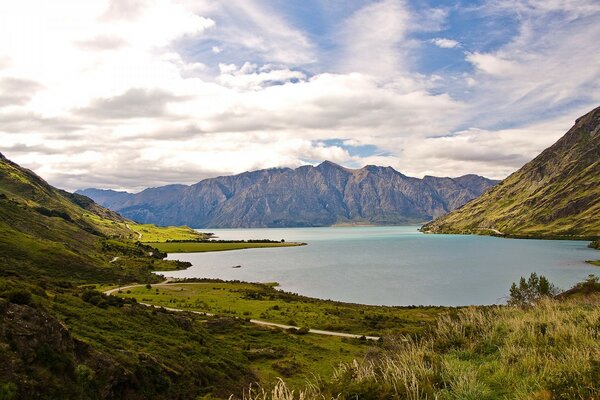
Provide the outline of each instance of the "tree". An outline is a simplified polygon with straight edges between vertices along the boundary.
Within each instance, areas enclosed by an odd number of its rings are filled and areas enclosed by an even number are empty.
[[[538,276],[534,271],[527,280],[523,277],[520,278],[518,285],[513,282],[510,289],[510,293],[508,303],[510,305],[515,305],[519,306],[532,305],[536,303],[541,299],[545,297],[552,297],[558,294],[561,291],[544,276]]]

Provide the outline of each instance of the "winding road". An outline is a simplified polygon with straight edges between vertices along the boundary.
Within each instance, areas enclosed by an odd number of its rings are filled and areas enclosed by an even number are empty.
[[[309,333],[328,336],[332,336],[359,339],[363,337],[368,340],[378,341],[381,337],[373,336],[369,336],[338,332],[313,329],[309,329]],[[287,325],[252,319],[250,319],[249,322],[257,325],[288,330],[289,329],[301,329],[297,326]],[[178,309],[177,308],[163,307],[147,303],[137,302],[148,307],[163,308],[170,311],[179,312],[189,312],[195,314],[206,316],[215,316],[215,314],[208,313],[199,311]],[[112,295],[120,290],[124,290],[146,286],[143,284],[136,284],[112,289],[105,291],[104,294],[108,295]],[[171,280],[169,279],[161,283],[151,285],[155,287],[168,285]],[[179,285],[195,285],[202,284],[204,283],[176,283]]]
[[[127,228],[138,235],[138,240],[141,240],[143,235],[142,234],[141,232],[134,231],[129,225],[127,222],[126,224],[125,224]]]

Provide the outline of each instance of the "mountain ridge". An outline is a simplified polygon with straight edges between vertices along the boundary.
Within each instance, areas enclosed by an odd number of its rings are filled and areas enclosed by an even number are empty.
[[[423,232],[440,233],[480,233],[493,232],[511,236],[551,236],[600,237],[600,106],[576,120],[574,126],[554,144],[492,189],[453,212],[431,222],[423,227]]]
[[[479,195],[498,182],[472,174],[454,178],[440,178],[428,176],[422,179],[409,177],[391,167],[368,165],[359,169],[349,169],[327,160],[316,166],[307,165],[296,168],[275,168],[246,172],[239,174],[205,179],[192,185],[171,185],[146,189],[135,194],[101,189],[86,189],[75,192],[90,197],[102,205],[138,222],[166,225],[186,225],[198,228],[326,226],[342,223],[399,224],[424,222],[450,211]]]

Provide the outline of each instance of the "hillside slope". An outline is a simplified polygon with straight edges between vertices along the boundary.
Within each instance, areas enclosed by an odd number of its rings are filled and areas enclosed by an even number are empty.
[[[408,177],[389,167],[368,166],[356,170],[348,169],[327,161],[317,166],[303,166],[296,169],[285,168],[255,171],[232,176],[226,176],[204,180],[191,186],[175,185],[148,189],[136,194],[94,189],[89,189],[79,192],[135,221],[163,225],[186,225],[203,228],[325,226],[343,223],[389,224],[419,223],[444,214],[476,197],[497,182],[473,174],[457,178],[438,178],[429,176],[422,179]]]
[[[459,209],[424,226],[422,231],[436,233],[473,233],[498,232],[509,235],[542,236],[558,235],[600,237],[600,107],[577,119],[575,124],[563,137],[533,160],[511,175],[495,187]]]
[[[96,283],[156,282],[162,279],[150,272],[157,263],[174,263],[160,259],[163,255],[146,246],[134,242],[139,236],[128,227],[134,223],[98,205],[88,198],[56,189],[32,172],[13,163],[0,154],[0,361],[0,399],[19,399],[193,399],[208,393],[228,395],[257,379],[248,368],[248,361],[233,341],[227,343],[221,339],[222,329],[216,320],[214,332],[200,319],[149,308],[132,302],[106,296],[92,289]],[[245,329],[242,322],[230,322],[240,329]]]
[[[64,192],[51,186],[32,172],[13,163],[0,154],[0,260],[3,266],[0,270],[0,276],[31,277],[57,279],[65,278],[82,280],[113,281],[127,277],[123,272],[109,265],[110,256],[101,253],[102,241],[111,237],[126,240],[134,235],[126,227],[123,218],[115,213],[99,206],[90,199],[80,195]]]

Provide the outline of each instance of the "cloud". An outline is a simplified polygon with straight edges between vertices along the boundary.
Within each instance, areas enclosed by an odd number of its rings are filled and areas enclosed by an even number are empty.
[[[460,46],[460,42],[457,41],[452,39],[442,38],[435,38],[430,40],[430,44],[431,43],[441,48],[455,48]]]
[[[264,87],[275,85],[282,85],[289,82],[295,83],[306,79],[306,75],[302,72],[298,71],[293,71],[288,68],[271,65],[265,65],[259,68],[256,64],[252,64],[247,62],[239,68],[234,64],[218,64],[221,74],[217,77],[217,81],[226,87],[250,90],[259,90]]]
[[[113,36],[99,36],[86,40],[81,41],[76,44],[83,49],[93,51],[102,51],[117,50],[127,45],[127,43],[121,38]]]
[[[153,90],[137,88],[133,88],[122,94],[112,97],[96,99],[92,101],[90,105],[77,111],[78,114],[95,118],[104,119],[154,118],[164,116],[167,112],[167,106],[170,102],[181,101],[184,99],[162,90]]]
[[[486,1],[466,11],[461,8],[431,8],[409,0],[358,1],[322,6],[330,12],[300,23],[289,14],[298,8],[286,2],[187,0],[124,1],[24,0],[0,3],[0,142],[3,153],[67,190],[93,186],[132,190],[172,183],[193,183],[206,177],[280,166],[294,167],[329,159],[355,168],[367,164],[391,165],[410,176],[478,173],[501,179],[552,143],[582,114],[600,101],[600,47],[600,19],[595,1]],[[477,33],[490,21],[514,21],[514,33],[480,41],[452,28],[457,13],[471,13],[473,22],[481,20]],[[423,67],[425,53],[432,50],[432,45],[458,48],[462,51],[434,51],[443,61],[460,65],[459,71],[437,67],[434,74]]]
[[[367,5],[357,11],[343,23],[341,30],[337,34],[344,48],[341,58],[341,71],[367,73],[375,76],[387,78],[394,76],[398,69],[406,69],[405,51],[402,49],[411,45],[406,36],[410,20],[410,14],[406,7],[404,1],[394,0],[384,0]]]
[[[35,93],[44,88],[42,85],[32,80],[10,77],[6,77],[0,80],[0,108],[11,106],[20,106],[29,102]]]
[[[519,17],[519,33],[505,44],[491,51],[465,52],[465,59],[474,66],[475,70],[471,77],[478,83],[471,88],[472,103],[481,109],[495,109],[494,115],[483,113],[474,117],[471,123],[484,124],[491,127],[504,124],[509,118],[513,125],[526,124],[536,120],[564,114],[578,115],[592,108],[600,102],[600,44],[595,38],[600,36],[600,6],[595,2],[586,1],[578,2],[551,1],[543,2],[525,1],[491,2],[484,11],[488,13]]]
[[[190,41],[185,44],[186,52],[190,54],[212,55],[216,54],[227,57],[243,57],[254,62],[302,65],[312,64],[316,61],[315,47],[305,33],[293,26],[274,9],[269,7],[268,2],[253,0],[230,0],[225,2],[204,1],[194,2],[194,6],[198,7],[198,11],[203,13],[216,22],[216,28],[207,33],[206,38],[217,44],[197,49],[197,41]]]

